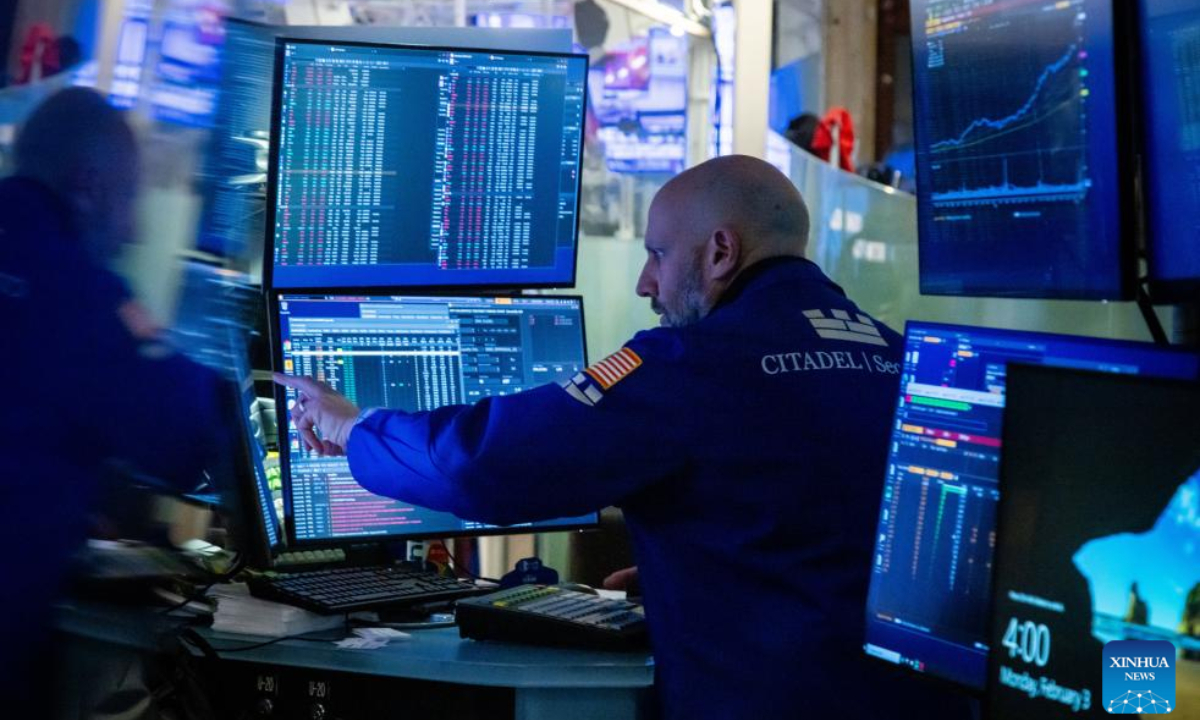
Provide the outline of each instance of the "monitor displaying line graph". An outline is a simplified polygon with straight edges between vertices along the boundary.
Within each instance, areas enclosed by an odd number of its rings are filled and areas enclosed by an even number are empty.
[[[918,195],[922,293],[1027,297],[1116,298],[1125,295],[1127,277],[1122,234],[1124,196],[1120,157],[1112,0],[913,0],[913,12]]]

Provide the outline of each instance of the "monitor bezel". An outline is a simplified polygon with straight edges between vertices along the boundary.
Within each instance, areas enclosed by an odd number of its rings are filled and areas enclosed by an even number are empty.
[[[1114,146],[1117,178],[1116,188],[1119,235],[1116,239],[1117,250],[1116,287],[1095,291],[1066,291],[1053,288],[1023,288],[1007,292],[997,289],[983,289],[953,292],[930,289],[925,281],[928,274],[919,231],[921,223],[922,205],[920,185],[915,196],[918,233],[918,290],[920,295],[938,297],[969,297],[1017,299],[1129,301],[1135,298],[1137,279],[1138,182],[1136,176],[1138,148],[1136,127],[1130,113],[1120,111],[1130,106],[1136,97],[1137,71],[1131,39],[1118,28],[1127,27],[1136,20],[1136,9],[1122,0],[1107,0],[1112,16],[1111,34],[1114,81],[1114,105],[1116,109]],[[917,102],[918,44],[925,39],[914,32],[911,38],[912,50],[910,57],[915,112],[920,108]],[[922,147],[920,123],[913,123],[914,151]],[[915,1],[910,8],[913,27],[923,27],[923,20],[917,17],[919,9]]]
[[[563,52],[499,50],[484,48],[336,40],[326,40],[279,35],[275,40],[268,152],[268,163],[263,252],[262,283],[264,288],[335,294],[385,290],[394,295],[420,288],[421,292],[454,294],[514,291],[520,289],[566,289],[575,287],[577,279],[581,224],[583,160],[584,146],[583,128],[587,115],[588,95],[586,91],[586,79],[589,66],[589,55]],[[570,277],[561,281],[532,282],[424,284],[400,283],[393,285],[330,285],[275,288],[274,283],[276,205],[279,187],[279,127],[282,113],[281,100],[283,85],[283,60],[285,49],[288,44],[311,45],[329,45],[404,50],[434,53],[445,52],[477,53],[537,57],[547,57],[582,60],[585,80],[585,90],[579,117],[581,133],[576,161],[575,217]]]
[[[1159,354],[1194,358],[1197,370],[1191,382],[1200,381],[1200,352],[1184,346],[1163,346],[1144,341],[993,327],[955,324],[916,320],[908,320],[905,325],[904,346],[906,353],[910,334],[915,329],[927,329],[944,332],[974,332],[1001,333],[1008,336],[1054,339],[1092,343],[1101,347],[1141,347]],[[868,603],[864,602],[864,628],[862,655],[870,659],[871,663],[893,668],[895,672],[968,695],[982,698],[988,691],[989,674],[985,677],[983,686],[978,688],[940,675],[919,671],[906,665],[891,662],[866,652],[867,631],[875,620]],[[877,551],[878,543],[877,531],[880,514],[883,508],[883,494],[887,481],[885,476],[879,499],[879,506],[875,514],[875,540],[872,545],[872,559]],[[899,411],[899,397],[905,388],[899,387],[894,405],[888,440],[890,446]],[[1150,375],[1138,374],[1133,377],[1171,382],[1190,382],[1187,380]],[[867,588],[868,600],[875,576],[872,566]],[[989,595],[985,615],[992,616],[992,599]],[[985,658],[985,666],[989,668],[993,652],[989,649]],[[1096,372],[1074,368],[1065,368],[1081,372]],[[888,464],[892,463],[892,454],[889,448]],[[1035,364],[1031,367],[1048,367]],[[996,563],[993,557],[993,574]],[[1002,451],[999,462],[1003,463]],[[1118,373],[1101,373],[1111,375]]]
[[[273,502],[266,509],[273,517],[264,517],[259,491],[259,471],[263,472],[263,480],[267,479],[263,465],[258,456],[257,439],[253,437],[253,429],[250,418],[250,408],[244,403],[246,390],[242,383],[253,383],[252,378],[237,378],[239,397],[237,407],[242,413],[235,450],[242,461],[239,465],[239,473],[245,473],[236,479],[240,505],[239,514],[245,524],[245,542],[248,546],[243,551],[248,567],[269,570],[275,556],[286,549],[283,524],[276,518]],[[275,528],[276,542],[271,543],[268,523]],[[266,487],[267,499],[271,500],[270,488]]]
[[[1106,373],[1077,368],[1048,366],[1022,363],[1016,363],[1013,367],[1020,366],[1019,373],[1034,376],[1040,375],[1051,377],[1084,379],[1100,377],[1101,384],[1126,385],[1145,385],[1162,388],[1196,388],[1200,382],[1200,377],[1190,380],[1153,376]],[[987,660],[987,677],[985,681],[985,690],[980,696],[980,717],[984,720],[1007,720],[994,710],[996,686],[990,680],[998,673],[999,661],[995,653],[989,652]],[[1002,558],[1000,538],[1005,524],[1004,513],[1001,509],[1003,495],[997,506],[996,529],[998,538],[993,555],[993,581],[1000,568]],[[996,598],[999,591],[997,584],[993,582],[989,594],[989,621],[986,638],[990,642],[997,634],[996,629],[1001,622],[995,616]],[[1006,471],[1004,455],[1001,455],[998,477],[1002,478]],[[1099,713],[1099,705],[1094,707]],[[1006,561],[1011,564],[1012,557]]]
[[[361,535],[332,538],[304,539],[298,538],[295,531],[289,445],[290,412],[288,408],[285,388],[275,383],[274,394],[277,416],[276,426],[284,504],[284,530],[285,544],[288,549],[310,549],[342,547],[400,542],[409,540],[496,536],[556,532],[570,532],[595,529],[599,526],[600,508],[591,513],[592,521],[588,522],[542,527],[524,525],[441,532],[421,532],[380,535]],[[284,373],[280,305],[283,298],[289,296],[335,296],[369,298],[413,297],[462,298],[566,299],[577,301],[580,315],[580,334],[583,341],[583,363],[589,366],[584,301],[582,295],[568,294],[525,295],[496,293],[473,293],[435,294],[427,292],[427,288],[409,288],[407,292],[382,291],[378,290],[330,292],[323,290],[295,289],[274,289],[267,295],[272,338],[272,362],[275,372]]]

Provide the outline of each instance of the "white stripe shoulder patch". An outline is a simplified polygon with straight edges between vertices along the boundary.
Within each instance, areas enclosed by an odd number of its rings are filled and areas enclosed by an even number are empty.
[[[888,345],[872,319],[865,314],[859,313],[852,317],[850,313],[844,310],[836,309],[830,310],[828,317],[825,311],[817,309],[804,311],[803,315],[808,319],[819,337],[826,339],[848,341],[883,346]]]

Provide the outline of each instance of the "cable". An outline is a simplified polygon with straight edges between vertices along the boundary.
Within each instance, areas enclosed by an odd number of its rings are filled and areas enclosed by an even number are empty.
[[[324,643],[333,642],[337,640],[329,637],[312,637],[320,633],[327,633],[331,630],[323,630],[277,637],[270,640],[243,646],[233,647],[218,647],[213,645],[193,629],[190,628],[180,633],[180,638],[193,645],[207,657],[216,658],[216,653],[233,653],[253,650],[272,645],[287,640],[293,640]]]
[[[466,566],[462,565],[451,551],[448,545],[443,542],[442,545],[453,564],[455,570],[463,573],[469,578],[473,580],[480,580],[491,583],[500,584],[499,580],[478,575],[469,570]]]
[[[1145,288],[1145,278],[1138,286],[1136,300],[1139,309],[1153,339],[1156,344],[1167,346],[1170,342],[1160,321],[1153,308],[1152,302]]]

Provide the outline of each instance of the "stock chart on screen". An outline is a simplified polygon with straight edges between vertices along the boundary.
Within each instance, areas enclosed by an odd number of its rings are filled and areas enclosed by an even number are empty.
[[[1126,265],[1122,251],[1122,187],[1111,3],[1092,0],[918,0],[912,3],[921,290],[928,294],[1101,298],[1123,295]]]

